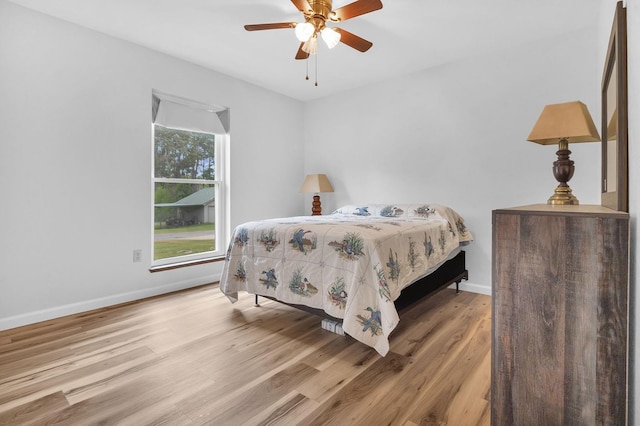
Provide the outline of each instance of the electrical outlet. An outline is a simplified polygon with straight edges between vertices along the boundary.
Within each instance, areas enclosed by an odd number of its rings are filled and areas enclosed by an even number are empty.
[[[142,249],[134,249],[133,252],[133,262],[141,262]]]

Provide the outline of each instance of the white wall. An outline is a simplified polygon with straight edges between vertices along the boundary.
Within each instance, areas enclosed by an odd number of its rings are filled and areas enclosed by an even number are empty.
[[[489,294],[491,282],[491,209],[546,202],[557,184],[551,170],[557,147],[525,142],[545,104],[581,100],[588,105],[596,124],[600,122],[599,78],[600,68],[596,61],[597,31],[593,28],[558,37],[408,75],[402,79],[374,85],[305,104],[305,171],[327,173],[336,192],[322,195],[325,210],[349,203],[378,203],[436,202],[449,205],[464,216],[476,240],[466,249],[471,288]],[[582,204],[599,204],[600,143],[571,144],[576,171],[570,185]]]
[[[251,219],[302,213],[298,188],[304,172],[302,161],[302,115],[300,102],[187,63],[23,8],[0,0],[0,179],[2,183],[0,217],[0,330],[71,313],[214,281],[219,277],[221,262],[150,274],[151,234],[151,89],[231,108],[232,226]],[[142,263],[132,263],[132,250],[142,248]]]

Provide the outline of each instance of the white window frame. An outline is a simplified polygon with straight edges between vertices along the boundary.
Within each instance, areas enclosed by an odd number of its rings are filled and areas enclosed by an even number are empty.
[[[226,192],[228,173],[227,169],[229,158],[227,154],[230,137],[228,129],[228,122],[225,128],[225,133],[212,132],[182,127],[164,126],[170,128],[175,128],[179,130],[210,134],[214,135],[215,151],[215,180],[205,179],[159,178],[155,176],[155,123],[152,119],[151,128],[151,166],[151,217],[150,221],[151,233],[150,251],[151,255],[151,267],[153,268],[192,263],[223,258],[226,252],[228,234],[227,229],[229,225],[227,215],[229,199]],[[156,183],[186,183],[212,185],[215,190],[215,250],[187,255],[155,260],[155,238],[154,231],[155,213],[154,204]],[[159,92],[154,89],[153,96],[171,102],[179,103],[185,106],[201,109],[209,112],[216,111],[228,111],[228,109],[200,103]]]

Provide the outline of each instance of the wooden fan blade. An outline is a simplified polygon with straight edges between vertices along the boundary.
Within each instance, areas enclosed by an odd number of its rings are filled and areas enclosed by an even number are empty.
[[[300,11],[303,13],[310,13],[313,11],[307,0],[291,0],[292,2],[298,9]]]
[[[298,51],[295,57],[296,60],[305,59],[306,59],[309,57],[309,53],[305,52],[302,48],[304,44],[304,42],[300,44]]]
[[[249,31],[264,30],[278,29],[291,28],[295,28],[296,23],[290,22],[283,23],[278,23],[256,24],[244,25],[245,30]]]
[[[365,52],[372,47],[373,43],[343,29],[339,28],[333,28],[341,34],[340,42],[341,42],[361,52]]]
[[[344,21],[382,8],[383,6],[381,0],[358,0],[354,2],[337,9],[331,14],[330,19],[333,21]]]

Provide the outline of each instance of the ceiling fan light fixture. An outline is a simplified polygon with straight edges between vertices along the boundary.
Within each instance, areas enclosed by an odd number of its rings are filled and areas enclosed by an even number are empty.
[[[330,49],[334,48],[340,41],[341,35],[339,32],[332,28],[325,27],[321,32],[321,36],[328,47]]]
[[[308,59],[310,54],[317,54],[317,40],[321,35],[330,50],[340,42],[360,52],[365,52],[371,48],[373,43],[343,29],[339,28],[326,28],[327,23],[339,23],[383,8],[381,0],[350,0],[350,3],[333,10],[333,0],[290,0],[302,15],[301,23],[293,21],[244,25],[246,31],[255,31],[281,29],[294,29],[296,37],[300,43],[295,56],[296,60]],[[340,0],[344,3],[349,0]]]
[[[305,22],[303,23],[298,23],[295,27],[295,34],[298,40],[302,42],[307,42],[311,38],[315,31],[315,27],[309,22]]]
[[[311,55],[315,55],[317,52],[317,38],[316,36],[312,36],[303,44],[302,49],[305,52]]]

